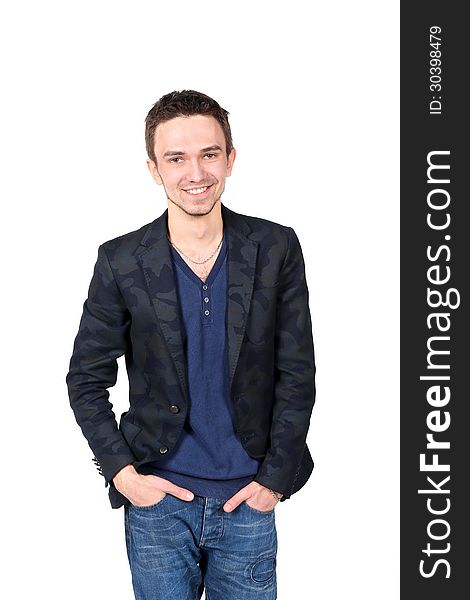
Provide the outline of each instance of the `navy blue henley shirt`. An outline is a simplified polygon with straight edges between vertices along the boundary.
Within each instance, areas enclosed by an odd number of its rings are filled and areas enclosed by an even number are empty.
[[[139,470],[145,473],[151,473],[165,478],[177,485],[191,490],[195,495],[214,497],[225,501],[251,481],[258,471],[261,461],[250,457],[243,447],[235,432],[230,408],[226,322],[227,298],[227,246],[225,232],[222,245],[218,256],[205,282],[200,279],[170,244],[173,261],[182,316],[182,333],[188,368],[188,381],[190,401],[188,415],[178,443],[170,455],[156,462],[143,465]]]

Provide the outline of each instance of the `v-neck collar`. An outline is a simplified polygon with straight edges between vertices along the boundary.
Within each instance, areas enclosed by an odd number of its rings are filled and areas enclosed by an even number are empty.
[[[225,230],[224,230],[221,248],[216,260],[211,269],[208,276],[204,282],[189,266],[181,256],[177,250],[173,247],[168,240],[174,262],[186,275],[200,287],[202,285],[210,286],[215,279],[223,263],[227,250]]]

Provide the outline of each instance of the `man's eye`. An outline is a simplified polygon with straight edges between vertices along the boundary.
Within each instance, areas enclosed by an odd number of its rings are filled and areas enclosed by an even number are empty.
[[[181,157],[173,157],[175,158],[171,158],[170,161],[171,162],[175,163],[180,160],[182,160]]]
[[[206,155],[204,156],[211,158],[216,156],[216,154],[212,153],[206,153]]]

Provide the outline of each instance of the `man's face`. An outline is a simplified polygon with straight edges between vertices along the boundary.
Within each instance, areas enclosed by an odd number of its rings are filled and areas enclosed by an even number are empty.
[[[214,117],[202,115],[195,115],[188,117],[176,117],[157,126],[154,139],[154,148],[157,164],[150,160],[147,161],[150,172],[157,183],[163,185],[168,199],[186,213],[194,216],[208,214],[220,199],[224,190],[226,177],[230,176],[236,152],[233,148],[227,160],[225,136],[221,127]]]

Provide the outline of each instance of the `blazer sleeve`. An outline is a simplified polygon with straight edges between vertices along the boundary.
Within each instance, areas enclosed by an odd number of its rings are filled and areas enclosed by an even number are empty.
[[[298,238],[293,228],[289,228],[288,249],[280,273],[278,288],[275,340],[274,404],[270,434],[270,447],[255,477],[255,481],[284,495],[281,500],[288,499],[291,495],[295,480],[298,473],[304,452],[311,414],[315,400],[315,366],[311,319],[309,307],[309,294],[306,281],[304,260]]]
[[[68,373],[66,377],[70,404],[76,419],[94,455],[93,459],[105,479],[105,486],[109,485],[116,473],[123,467],[135,461],[136,459],[118,428],[107,388],[116,385],[118,369],[117,358],[126,353],[129,343],[130,316],[116,282],[104,246],[98,248],[98,255],[89,289],[74,344]]]

